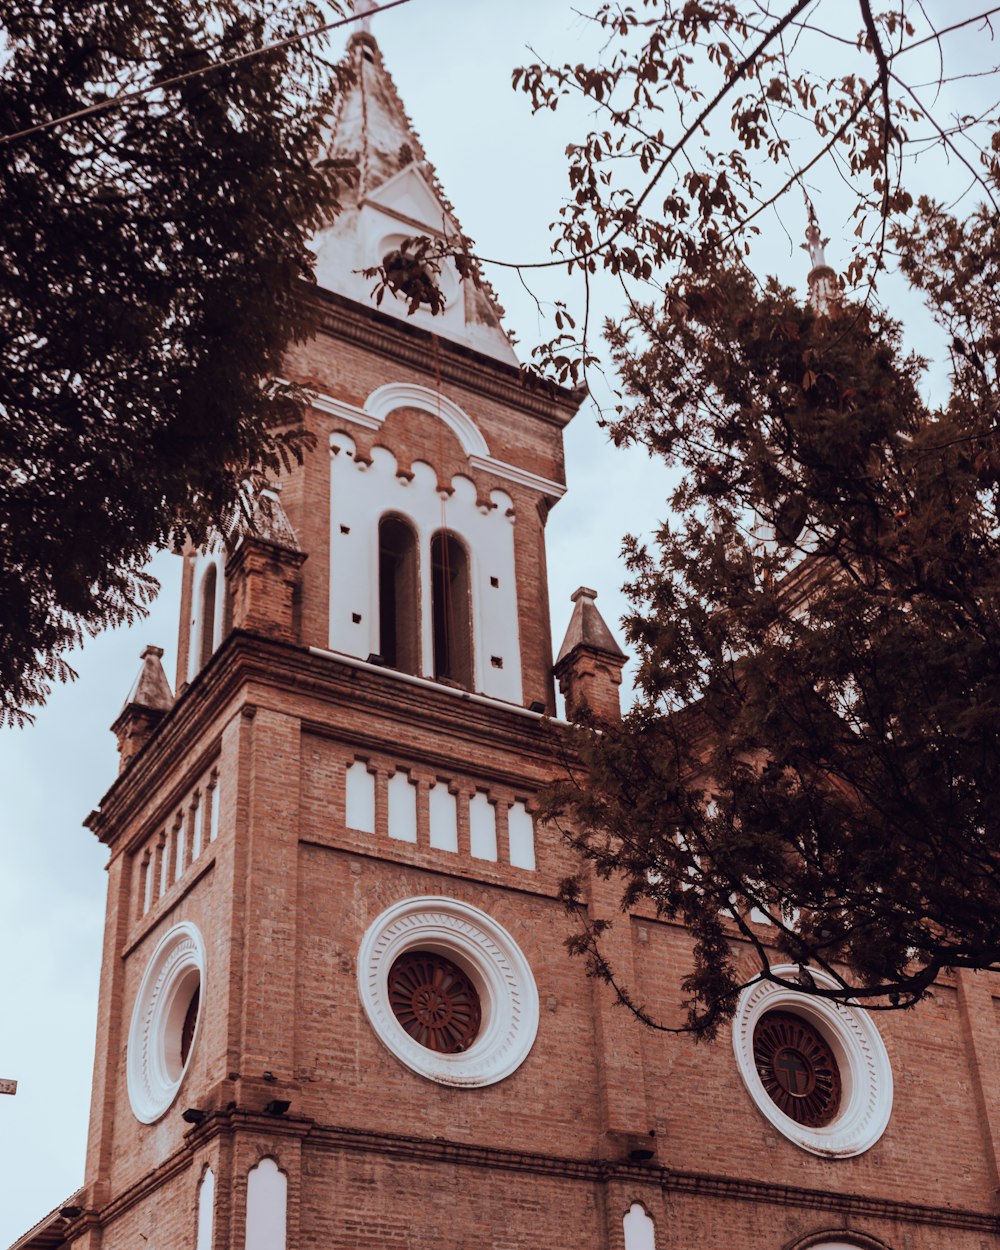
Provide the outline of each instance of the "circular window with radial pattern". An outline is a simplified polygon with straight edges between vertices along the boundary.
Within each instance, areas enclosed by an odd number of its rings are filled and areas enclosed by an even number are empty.
[[[440,1083],[463,1087],[478,1087],[499,1081],[513,1073],[528,1056],[538,1027],[538,994],[528,962],[511,935],[488,914],[464,902],[441,896],[408,898],[391,906],[373,921],[362,940],[358,960],[358,982],[362,1005],[376,1034],[385,1047],[415,1073]]]
[[[893,1099],[892,1073],[885,1047],[868,1014],[856,1005],[845,1005],[767,980],[749,986],[741,995],[733,1021],[733,1048],[742,1079],[759,1110],[781,1133],[803,1149],[826,1157],[848,1157],[866,1151],[880,1138],[888,1123]],[[813,980],[820,988],[835,988],[834,980],[818,970],[810,969]],[[799,970],[795,965],[775,967],[772,972],[783,979],[795,978]]]
[[[803,1018],[787,1012],[772,1011],[765,1014],[756,1026],[753,1043],[754,1059],[764,1089],[779,1108],[797,1123],[813,1127],[822,1127],[832,1122],[840,1109],[841,1083],[839,1067],[830,1047],[821,1033]]]
[[[453,962],[442,955],[428,951],[407,952],[396,960],[389,972],[388,991],[391,1008],[397,1020],[410,1037],[430,1050],[442,1054],[456,1054],[467,1050],[479,1033],[481,1018],[479,995],[470,977]]]

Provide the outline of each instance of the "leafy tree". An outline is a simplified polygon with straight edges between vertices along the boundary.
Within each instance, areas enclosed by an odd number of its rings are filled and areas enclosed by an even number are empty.
[[[623,908],[641,902],[687,925],[695,942],[693,970],[684,982],[690,1030],[711,1035],[733,1011],[741,988],[782,964],[796,965],[795,989],[887,1009],[916,1003],[944,968],[1000,968],[1000,522],[1000,332],[997,119],[987,114],[937,120],[932,104],[967,68],[953,46],[974,27],[989,35],[988,15],[972,14],[934,32],[919,4],[880,14],[858,0],[858,39],[844,26],[846,6],[821,3],[668,3],[599,7],[606,42],[599,65],[526,66],[514,78],[539,110],[579,93],[593,103],[600,126],[568,150],[571,196],[555,229],[557,261],[587,283],[602,269],[620,279],[627,315],[606,327],[622,396],[609,430],[616,443],[640,443],[682,473],[668,520],[651,543],[627,542],[632,604],[626,632],[639,657],[638,702],[620,725],[580,726],[575,738],[586,769],[554,793],[551,810],[598,873],[623,882]],[[817,265],[811,303],[745,267],[759,224],[824,168],[842,173],[854,203],[855,249],[841,278]],[[953,342],[951,394],[938,406],[923,398],[923,362],[904,351],[900,326],[876,306],[877,277],[893,259]],[[963,220],[910,192],[913,153],[934,144],[986,202]],[[582,926],[572,944],[646,1022],[662,1027],[604,958],[601,924],[581,905],[586,881],[572,879],[564,891]],[[584,373],[594,357],[584,332],[564,325],[540,355],[563,379]],[[929,49],[936,55],[932,81],[919,85],[918,62]],[[829,972],[837,988],[817,986],[808,968]]]
[[[210,66],[317,28],[330,10],[305,0],[261,6],[237,0],[40,0],[32,4],[1,3],[2,61],[0,139],[0,488],[0,720],[24,720],[26,708],[43,700],[51,681],[72,675],[62,653],[84,633],[134,617],[156,589],[142,569],[153,549],[189,536],[196,542],[239,501],[241,491],[301,453],[300,394],[278,381],[285,349],[310,331],[309,309],[295,294],[296,280],[312,275],[308,235],[336,211],[339,170],[314,165],[324,112],[338,80],[313,40],[297,41],[222,69]],[[126,92],[140,92],[125,103],[40,130],[31,129]]]

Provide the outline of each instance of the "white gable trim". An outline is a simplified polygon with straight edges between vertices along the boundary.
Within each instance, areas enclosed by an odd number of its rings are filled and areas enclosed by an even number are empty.
[[[414,161],[371,190],[365,198],[365,202],[394,216],[403,217],[421,228],[445,236],[458,231],[457,225],[438,194],[423,175],[418,164]],[[432,206],[436,206],[433,223],[405,216],[397,206],[391,203],[392,196],[398,185],[404,185],[411,181],[416,181]]]

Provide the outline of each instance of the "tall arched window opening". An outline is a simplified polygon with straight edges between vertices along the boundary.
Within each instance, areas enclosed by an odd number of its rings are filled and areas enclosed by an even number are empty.
[[[379,652],[387,665],[412,674],[419,674],[419,632],[417,546],[416,536],[411,526],[400,518],[389,516],[382,519],[379,525],[379,625],[380,633]]]
[[[208,662],[214,650],[216,597],[217,591],[217,569],[214,562],[209,564],[202,579],[199,609],[200,630],[199,637],[199,666],[204,667]]]
[[[464,546],[455,536],[444,530],[434,534],[431,545],[432,601],[434,652],[434,674],[436,678],[449,680],[468,689],[473,685],[473,653],[470,568],[468,555]]]

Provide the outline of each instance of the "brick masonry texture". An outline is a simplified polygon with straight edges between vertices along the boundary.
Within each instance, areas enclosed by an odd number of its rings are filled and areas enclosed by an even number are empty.
[[[306,554],[289,638],[286,568],[273,572],[283,628],[233,631],[112,787],[90,825],[110,848],[109,894],[84,1215],[66,1228],[67,1244],[91,1250],[195,1247],[197,1184],[209,1163],[216,1177],[215,1250],[244,1250],[247,1171],[263,1157],[274,1157],[288,1179],[287,1249],[625,1250],[621,1217],[638,1201],[655,1220],[657,1250],[792,1250],[816,1235],[894,1250],[981,1250],[998,1245],[996,1138],[1000,1125],[1000,985],[991,977],[945,980],[917,1011],[875,1018],[892,1061],[896,1100],[887,1132],[859,1157],[829,1161],[793,1147],[757,1110],[739,1079],[727,1032],[711,1045],[645,1029],[631,1018],[564,948],[572,924],[557,899],[559,881],[577,866],[556,829],[536,822],[536,871],[505,863],[503,819],[497,863],[472,858],[461,797],[457,853],[430,847],[426,806],[428,786],[441,778],[466,797],[485,789],[501,811],[516,799],[528,802],[563,767],[558,727],[527,714],[308,652],[328,643],[329,434],[342,423],[316,412],[314,451],[285,484],[281,500]],[[445,895],[484,910],[512,934],[534,971],[541,1017],[532,1052],[510,1077],[480,1089],[449,1088],[417,1076],[382,1045],[363,1012],[357,989],[357,948],[370,922],[389,904],[417,895]],[[290,361],[290,375],[356,406],[387,380],[436,386],[473,416],[497,458],[554,481],[562,478],[561,431],[575,400],[531,392],[513,371],[331,300],[329,328]],[[199,1037],[175,1104],[158,1122],[140,1125],[131,1112],[126,1085],[126,1042],[135,993],[158,938],[181,919],[198,925],[207,946]],[[687,933],[642,911],[621,917],[612,885],[594,881],[593,914],[612,918],[611,954],[640,999],[668,1023],[680,1022],[675,988],[690,958]],[[501,487],[515,499],[524,702],[553,703],[544,569],[544,513],[537,492],[472,472],[480,490]],[[219,772],[219,837],[144,915],[137,875],[151,836],[211,767]],[[419,456],[444,478],[469,469],[455,439],[427,412],[393,413],[380,432],[350,430],[364,453],[376,440],[392,448],[402,466]],[[377,832],[363,834],[345,825],[345,769],[360,757],[377,773]],[[385,777],[403,767],[418,786],[417,842],[394,841],[385,824]],[[650,1163],[630,1162],[626,1145],[636,1134],[656,1143]],[[198,1127],[180,1119],[185,1106],[209,1113]],[[264,1110],[275,1097],[291,1103],[280,1119]]]

